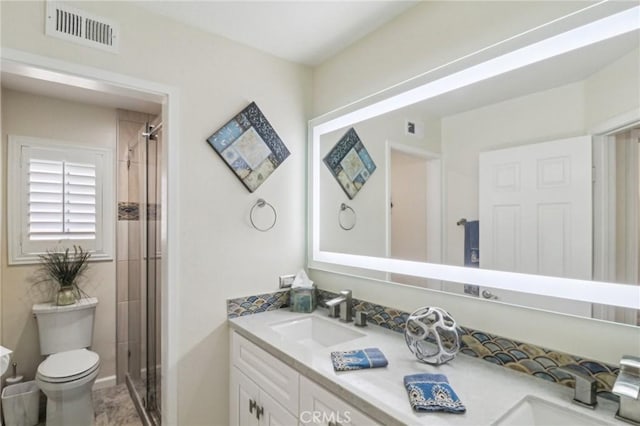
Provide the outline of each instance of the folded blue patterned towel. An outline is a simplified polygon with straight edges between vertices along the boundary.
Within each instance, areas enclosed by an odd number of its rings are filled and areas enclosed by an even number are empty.
[[[365,348],[367,349],[348,351],[332,352],[331,357],[335,372],[336,371],[343,371],[356,370],[370,368],[384,367],[388,365],[388,361],[382,352],[377,348]]]
[[[415,411],[421,411],[434,412],[441,411],[455,413],[463,413],[467,410],[449,384],[445,375],[441,374],[415,374],[404,377],[404,384],[408,392],[410,403],[412,407]]]

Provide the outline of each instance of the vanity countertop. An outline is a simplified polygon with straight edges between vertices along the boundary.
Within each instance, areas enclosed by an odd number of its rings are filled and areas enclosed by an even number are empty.
[[[537,396],[567,409],[592,416],[606,425],[625,425],[614,418],[618,404],[598,397],[598,406],[594,411],[572,404],[573,389],[492,364],[480,359],[461,354],[448,363],[440,366],[433,366],[419,362],[407,348],[402,334],[371,324],[364,328],[356,327],[351,323],[343,326],[365,333],[364,337],[330,347],[315,346],[298,343],[289,339],[271,328],[272,324],[312,315],[327,318],[326,311],[320,309],[311,314],[293,313],[284,309],[229,319],[231,328],[299,372],[323,386],[352,405],[383,424],[471,425],[475,426],[490,425],[527,395]],[[417,413],[412,410],[403,383],[403,376],[417,373],[437,373],[446,375],[452,387],[467,408],[466,414],[434,413]],[[335,373],[330,356],[331,351],[364,349],[370,347],[379,347],[389,361],[388,367]],[[328,319],[339,323],[337,319]]]

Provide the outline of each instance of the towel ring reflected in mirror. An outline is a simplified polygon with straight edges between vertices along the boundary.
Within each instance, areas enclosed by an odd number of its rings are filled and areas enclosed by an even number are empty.
[[[274,227],[277,221],[277,212],[275,208],[269,203],[264,200],[265,199],[259,198],[252,207],[250,211],[250,221],[253,227],[260,232],[264,232],[268,231]],[[273,214],[273,220],[270,226],[264,227],[260,227],[255,223],[254,216],[255,211],[256,207],[262,208],[268,206],[272,210]]]
[[[349,206],[344,203],[341,203],[340,208],[338,215],[338,219],[340,227],[344,230],[348,231],[354,228],[356,224],[357,217],[355,212],[353,208]],[[350,226],[348,220],[345,226],[345,216],[351,216],[352,218]],[[348,213],[350,210],[351,214]]]

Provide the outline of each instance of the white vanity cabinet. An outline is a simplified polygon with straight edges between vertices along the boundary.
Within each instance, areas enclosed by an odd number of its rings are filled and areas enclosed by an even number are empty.
[[[309,379],[300,375],[300,408],[299,425],[345,426],[374,426],[380,424],[360,411]]]
[[[372,426],[380,424],[358,410],[265,351],[236,332],[231,332],[230,402],[230,425],[235,426],[296,426],[318,425],[333,426]]]
[[[234,426],[274,426],[279,425],[288,426],[297,424],[297,419],[299,392],[298,373],[291,368],[238,334],[233,332],[231,336],[231,357],[232,363],[230,375],[230,424]]]

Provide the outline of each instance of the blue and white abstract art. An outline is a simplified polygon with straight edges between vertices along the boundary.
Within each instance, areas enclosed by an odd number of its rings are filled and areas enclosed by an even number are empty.
[[[376,166],[356,132],[354,128],[350,128],[342,137],[324,158],[323,161],[349,198],[353,199],[375,170]]]
[[[206,140],[237,176],[250,192],[254,192],[290,154],[287,148],[255,103],[253,102]]]

